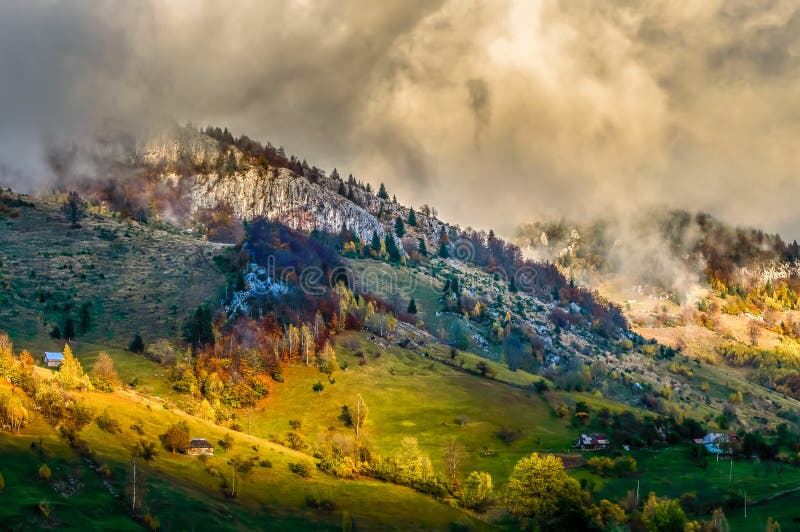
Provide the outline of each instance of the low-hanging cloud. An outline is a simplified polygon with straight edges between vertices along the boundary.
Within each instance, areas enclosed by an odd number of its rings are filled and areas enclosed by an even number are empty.
[[[0,3],[0,181],[24,190],[47,186],[52,176],[45,155],[50,144],[71,142],[109,127],[136,130],[163,119],[227,125],[237,132],[278,144],[318,165],[386,183],[404,203],[434,203],[444,217],[465,225],[492,227],[507,235],[520,222],[556,215],[572,218],[630,212],[653,205],[711,211],[729,220],[781,231],[793,239],[800,231],[800,217],[793,200],[800,192],[800,98],[796,97],[800,60],[800,9],[788,1],[763,2],[698,0],[677,3],[565,1],[507,1],[479,3],[456,0],[363,2],[353,1],[196,2],[112,1],[37,2],[12,0]]]

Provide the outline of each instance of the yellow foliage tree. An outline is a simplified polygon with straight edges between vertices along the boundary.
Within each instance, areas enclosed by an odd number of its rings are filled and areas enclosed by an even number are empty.
[[[57,379],[65,389],[74,389],[84,387],[85,383],[84,378],[84,372],[79,360],[75,358],[69,345],[66,343],[63,352],[63,360],[57,375]]]

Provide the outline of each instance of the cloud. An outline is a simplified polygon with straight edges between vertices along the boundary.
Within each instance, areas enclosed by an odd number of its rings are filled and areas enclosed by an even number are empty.
[[[800,193],[800,99],[795,95],[800,67],[800,11],[789,1],[760,2],[700,0],[679,3],[507,1],[477,3],[458,0],[363,2],[351,1],[201,2],[111,1],[37,2],[12,0],[0,4],[0,181],[31,190],[49,184],[52,175],[43,155],[49,145],[91,135],[100,128],[135,130],[162,118],[230,126],[236,132],[278,144],[318,165],[386,183],[402,202],[436,204],[442,216],[464,225],[492,227],[507,235],[521,222],[557,214],[575,218],[630,212],[652,205],[709,210],[729,220],[800,236],[800,217],[792,199]]]

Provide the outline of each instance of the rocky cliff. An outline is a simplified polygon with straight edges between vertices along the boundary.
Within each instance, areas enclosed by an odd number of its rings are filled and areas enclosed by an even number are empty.
[[[225,144],[192,129],[178,127],[153,133],[137,141],[133,157],[140,164],[163,170],[157,174],[163,181],[189,190],[191,212],[225,203],[231,206],[235,215],[243,219],[250,219],[261,216],[281,222],[293,228],[310,231],[314,229],[337,234],[344,226],[357,233],[362,240],[368,241],[375,232],[381,237],[392,230],[393,219],[397,215],[407,218],[409,209],[391,201],[381,200],[370,192],[359,187],[352,187],[352,201],[337,192],[341,181],[324,176],[313,179],[289,170],[254,161],[234,146]],[[433,241],[441,225],[437,220],[418,213],[419,234]],[[220,172],[215,169],[215,161],[232,156],[235,160],[235,170]],[[192,168],[191,172],[178,172],[173,169],[180,165],[184,168]]]

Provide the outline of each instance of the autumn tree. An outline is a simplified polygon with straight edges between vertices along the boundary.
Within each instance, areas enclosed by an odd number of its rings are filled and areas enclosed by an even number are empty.
[[[187,450],[190,442],[190,434],[188,424],[182,421],[175,424],[168,428],[166,432],[160,436],[160,438],[164,446],[174,454],[177,453],[182,453]]]
[[[337,365],[335,352],[329,341],[326,341],[317,358],[320,371],[330,374],[336,369]]]
[[[112,359],[106,352],[101,352],[90,373],[91,381],[95,388],[102,391],[111,391],[119,384],[119,378]]]
[[[366,403],[362,398],[361,394],[357,394],[354,408],[352,409],[351,416],[351,422],[355,432],[356,441],[358,440],[368,415],[368,408]]]
[[[15,364],[15,360],[13,354],[13,345],[7,333],[2,332],[0,335],[0,377],[4,377],[6,378],[10,377]]]
[[[69,344],[65,344],[63,351],[63,360],[56,377],[65,389],[74,389],[82,387],[86,387],[85,384],[86,379],[80,362],[73,354]]]
[[[7,428],[14,432],[18,432],[30,423],[31,417],[30,413],[20,397],[16,394],[3,394],[0,394],[0,428]]]
[[[582,520],[580,515],[574,515],[577,510],[582,508],[582,493],[579,483],[566,473],[561,458],[553,455],[534,453],[516,463],[506,487],[505,501],[509,512],[516,517],[533,519],[536,528],[547,529],[559,529],[569,523]]]
[[[491,503],[491,499],[493,492],[493,484],[491,474],[484,472],[472,471],[466,480],[462,492],[462,501],[465,507],[481,512]]]
[[[316,355],[316,343],[315,336],[307,325],[303,324],[300,329],[300,349],[306,366],[309,366],[311,361]]]
[[[757,346],[759,338],[761,334],[761,329],[758,323],[754,320],[750,320],[748,323],[747,330],[748,337],[752,346]]]
[[[683,531],[687,520],[685,514],[677,500],[665,498],[657,498],[654,492],[650,492],[647,500],[642,511],[643,519],[647,525],[649,530],[656,532],[679,532]]]

